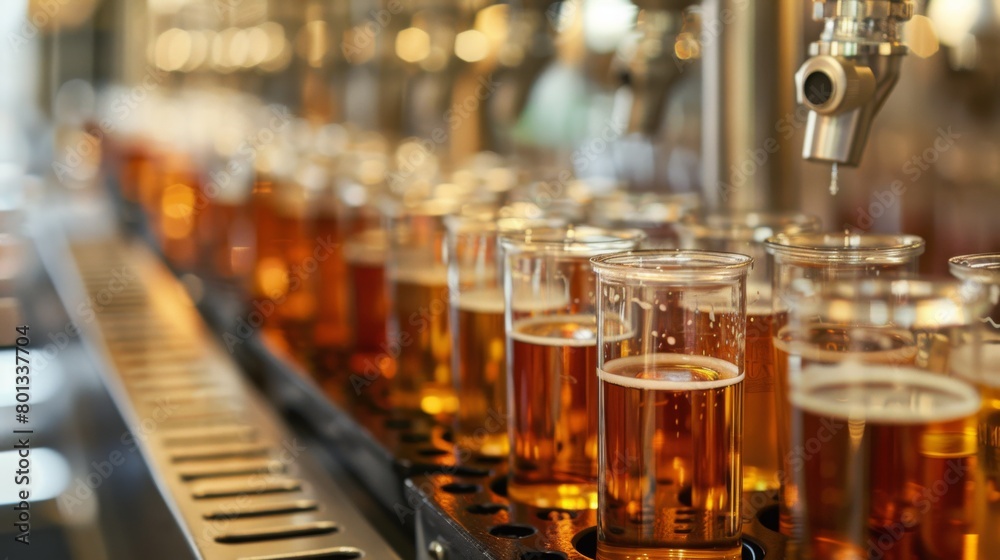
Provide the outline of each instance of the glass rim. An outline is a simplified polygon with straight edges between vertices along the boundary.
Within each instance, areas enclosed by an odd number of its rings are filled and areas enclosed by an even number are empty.
[[[798,279],[792,283],[792,290],[780,296],[787,302],[789,311],[800,316],[821,316],[836,323],[856,323],[859,310],[869,310],[872,315],[883,316],[887,324],[892,318],[892,324],[906,328],[935,326],[939,327],[976,325],[988,306],[987,292],[982,286],[953,279],[918,276],[896,278],[823,280]]]
[[[527,228],[559,228],[567,225],[567,220],[556,217],[529,217],[501,216],[494,213],[483,213],[471,215],[465,214],[454,214],[444,217],[444,224],[449,233],[453,235],[488,233],[498,233],[515,232]]]
[[[780,234],[793,235],[819,232],[821,228],[821,220],[817,216],[801,212],[783,212],[754,211],[737,214],[713,213],[705,215],[687,214],[676,225],[683,235],[685,230],[690,232],[696,240],[763,242],[772,237]]]
[[[962,255],[953,257],[948,260],[950,274],[962,280],[972,281],[989,284],[1000,284],[1000,253],[978,253],[976,254]]]
[[[885,234],[816,232],[818,233],[780,234],[768,238],[764,243],[767,252],[776,258],[787,257],[795,261],[817,261],[835,263],[864,264],[896,264],[904,262],[923,253],[925,249],[925,241],[919,236],[907,234]]]
[[[590,262],[597,276],[622,279],[639,279],[655,281],[698,280],[702,279],[707,280],[732,279],[747,276],[754,260],[751,256],[739,253],[685,249],[649,249],[645,250],[620,252],[591,257]]]
[[[553,227],[534,228],[523,231],[504,231],[499,234],[500,243],[507,254],[529,253],[553,253],[588,257],[605,253],[626,251],[634,249],[647,237],[643,230],[628,228],[606,228],[568,225],[563,227]]]

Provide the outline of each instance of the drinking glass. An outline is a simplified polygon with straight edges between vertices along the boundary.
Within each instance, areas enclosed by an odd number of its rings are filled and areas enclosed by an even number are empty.
[[[514,500],[540,507],[567,509],[593,509],[597,507],[597,333],[595,277],[589,261],[595,255],[636,249],[645,236],[639,230],[610,230],[588,227],[538,228],[500,236],[504,255],[504,283],[509,425],[508,432],[511,445],[508,495]]]
[[[742,254],[700,251],[663,251],[651,250],[600,256],[591,259],[598,278],[599,465],[598,560],[689,559],[741,559],[744,350],[746,321],[746,284],[752,258]]]

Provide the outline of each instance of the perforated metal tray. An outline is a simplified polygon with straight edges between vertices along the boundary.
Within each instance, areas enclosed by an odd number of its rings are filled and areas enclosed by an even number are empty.
[[[113,238],[69,243],[59,236],[50,236],[41,243],[42,257],[66,308],[94,310],[77,324],[82,340],[96,362],[104,369],[106,386],[120,410],[165,499],[184,532],[195,557],[209,559],[271,560],[316,558],[333,559],[393,559],[399,557],[352,504],[343,492],[312,460],[307,449],[245,380],[233,359],[208,331],[182,286],[148,249]]]

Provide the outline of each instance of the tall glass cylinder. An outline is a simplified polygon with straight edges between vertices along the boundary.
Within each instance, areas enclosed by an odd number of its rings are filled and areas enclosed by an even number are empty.
[[[804,233],[794,235],[780,234],[770,238],[765,243],[766,251],[773,256],[772,288],[773,332],[778,333],[786,321],[788,309],[787,301],[794,293],[793,285],[803,279],[818,283],[843,279],[859,279],[902,276],[916,274],[919,257],[926,246],[920,237],[908,235]],[[798,499],[793,477],[795,458],[791,453],[790,442],[791,432],[787,394],[787,363],[776,358],[775,373],[776,418],[778,427],[780,529],[786,536],[795,533],[790,515]]]
[[[741,558],[741,522],[743,427],[744,351],[746,320],[746,283],[752,258],[739,254],[696,251],[640,251],[592,258],[598,280],[599,465],[598,560],[611,560],[692,558],[736,560]]]
[[[772,333],[773,316],[771,290],[772,266],[764,247],[764,240],[778,234],[792,235],[820,231],[819,218],[799,213],[771,213],[752,212],[734,215],[712,214],[704,216],[688,215],[676,225],[681,248],[739,253],[751,256],[754,262],[748,276],[744,400],[747,427],[743,458],[743,491],[773,491],[779,488],[779,469],[778,430],[775,400],[774,353]]]
[[[966,282],[981,286],[986,290],[989,303],[987,311],[979,319],[980,331],[983,341],[981,365],[974,370],[980,373],[977,383],[982,394],[983,402],[979,424],[980,459],[981,463],[979,487],[983,493],[979,516],[985,527],[1000,527],[1000,253],[988,253],[955,257],[949,260],[950,269],[953,275]],[[984,531],[980,538],[980,558],[985,558],[1000,549],[1000,530]]]
[[[448,229],[448,264],[454,385],[461,405],[455,414],[455,443],[461,455],[475,455],[489,457],[507,457],[509,452],[507,402],[506,357],[501,253],[498,241],[498,233],[524,231],[530,228],[563,226],[564,222],[558,219],[513,217],[521,213],[518,207],[504,207],[495,218],[492,212],[479,216],[450,216],[446,221]]]
[[[779,362],[786,364],[790,430],[789,492],[797,497],[790,511],[800,557],[809,560],[836,558],[977,558],[978,538],[998,528],[983,526],[977,516],[977,421],[981,401],[978,386],[981,347],[976,323],[985,303],[984,292],[952,282],[934,282],[912,278],[904,280],[853,280],[813,284],[807,280],[797,283],[798,294],[789,295],[787,320],[775,339]]]
[[[647,235],[646,246],[658,248],[676,248],[681,246],[678,226],[686,216],[700,208],[701,200],[697,193],[673,193],[667,194],[614,192],[605,196],[599,197],[590,205],[589,216],[590,223],[603,227],[634,228],[644,231]]]
[[[507,335],[507,365],[510,453],[509,497],[539,507],[571,509],[595,509],[597,505],[597,334],[595,277],[588,259],[596,255],[636,249],[645,236],[639,230],[609,230],[587,227],[545,228],[501,236],[504,259],[505,328]]]
[[[389,215],[389,250],[386,265],[387,294],[389,303],[386,344],[395,359],[395,367],[383,373],[390,378],[389,402],[392,407],[407,411],[421,411],[433,415],[453,413],[457,408],[458,402],[452,387],[451,374],[451,336],[449,328],[448,295],[444,218],[460,209],[460,203],[453,199],[431,199],[399,208],[393,208]]]

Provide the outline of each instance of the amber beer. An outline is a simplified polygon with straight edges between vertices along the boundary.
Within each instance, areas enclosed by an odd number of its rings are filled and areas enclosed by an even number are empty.
[[[805,523],[805,559],[851,558],[888,560],[920,558],[976,558],[977,536],[972,526],[971,506],[961,507],[974,471],[976,418],[981,402],[974,388],[954,378],[912,368],[844,362],[834,365],[808,365],[791,392],[792,413],[802,428],[794,430],[793,449],[803,449],[812,454],[796,475]],[[822,446],[810,441],[822,437]]]
[[[748,305],[745,350],[745,371],[746,375],[744,405],[745,414],[754,432],[753,445],[745,445],[744,450],[743,485],[745,491],[766,491],[779,487],[778,430],[775,396],[775,354],[772,329],[775,323],[770,303],[770,294],[768,290],[766,298]]]
[[[540,507],[568,509],[594,509],[597,504],[597,414],[597,380],[596,319],[594,315],[545,315],[515,322],[510,336],[511,352],[511,400],[513,444],[512,456],[513,472],[507,491],[512,499]]]
[[[408,410],[421,410],[429,414],[451,413],[457,409],[458,402],[451,383],[451,343],[449,325],[447,271],[443,265],[431,265],[424,268],[410,269],[400,266],[390,280],[390,290],[394,295],[394,307],[390,317],[388,337],[398,344],[397,370],[392,382],[390,401],[394,406]]]
[[[506,417],[506,354],[503,292],[496,288],[483,288],[464,292],[459,295],[457,307],[457,352],[460,358],[457,363],[459,409],[456,414],[456,446],[478,454],[493,457],[506,457],[509,451]]]
[[[377,360],[380,355],[385,355],[383,348],[386,342],[387,299],[385,277],[386,239],[382,230],[368,230],[357,235],[348,242],[345,251],[349,279],[351,286],[351,330],[353,334],[353,341],[349,365],[353,371],[360,372],[369,366],[368,362]],[[391,363],[373,364],[381,370],[393,367]]]
[[[605,436],[602,459],[605,470],[600,484],[608,489],[600,509],[605,535],[598,545],[598,558],[605,560],[688,558],[740,559],[739,493],[732,490],[738,485],[741,459],[737,442],[742,433],[742,386],[744,376],[734,364],[711,357],[661,353],[613,359],[599,371]]]
[[[792,413],[788,398],[792,387],[801,374],[802,369],[813,364],[827,364],[852,358],[859,363],[900,366],[913,364],[917,351],[914,339],[909,332],[882,327],[851,327],[835,324],[817,324],[806,326],[784,326],[779,329],[774,339],[775,351],[775,373],[777,402],[775,410],[778,426],[796,426],[797,419]],[[806,448],[794,448],[790,440],[792,429],[779,430],[779,443],[784,452],[781,458],[779,475],[783,491],[779,498],[782,502],[780,524],[783,535],[800,535],[802,517],[798,514],[799,504],[798,474],[812,457]],[[790,369],[791,361],[797,365]]]

